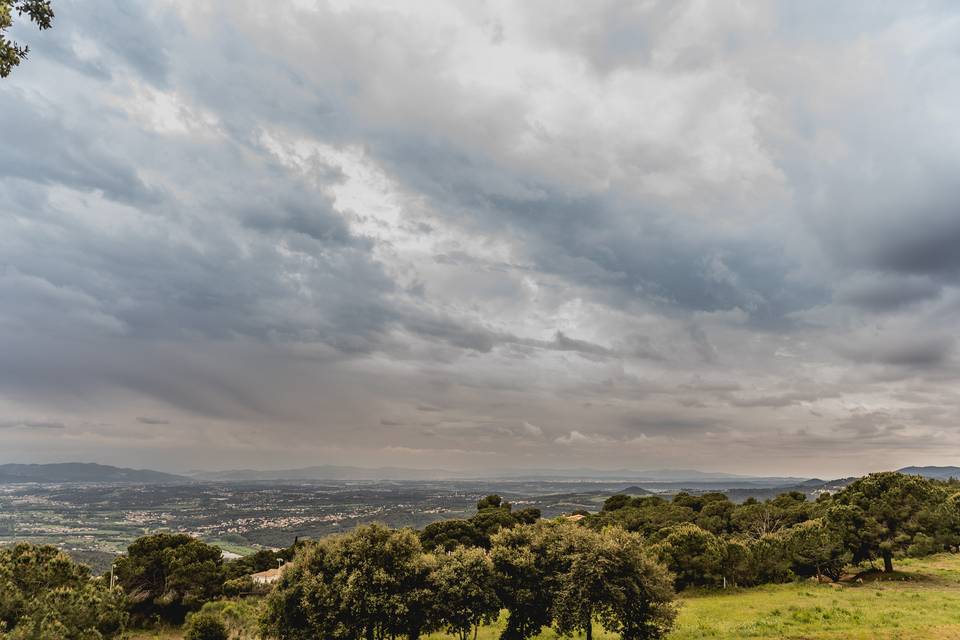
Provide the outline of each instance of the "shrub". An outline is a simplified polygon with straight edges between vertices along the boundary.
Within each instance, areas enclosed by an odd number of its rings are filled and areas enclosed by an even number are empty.
[[[184,628],[184,640],[229,640],[229,635],[227,627],[220,617],[212,613],[204,612],[200,612],[189,615]]]

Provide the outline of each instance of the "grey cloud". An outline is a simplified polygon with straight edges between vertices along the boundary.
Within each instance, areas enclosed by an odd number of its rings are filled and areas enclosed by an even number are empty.
[[[90,132],[76,129],[67,124],[68,115],[62,106],[37,96],[29,97],[24,91],[4,83],[0,88],[0,99],[4,104],[4,116],[0,129],[6,150],[0,159],[0,175],[51,185],[62,184],[85,190],[101,190],[110,197],[125,202],[147,204],[156,201],[159,196],[155,189],[148,187],[128,161],[117,154],[106,141],[97,137]]]
[[[57,430],[67,428],[63,422],[56,421],[29,419],[8,419],[4,420],[0,419],[0,429],[7,429],[20,427],[30,429],[52,429]]]
[[[688,417],[666,414],[635,414],[622,417],[622,424],[626,429],[643,433],[647,435],[681,435],[687,433],[698,433],[725,428],[718,418],[693,416]]]
[[[880,274],[870,277],[860,277],[842,284],[838,289],[835,299],[840,302],[860,307],[866,310],[875,312],[894,311],[918,303],[939,298],[942,292],[942,286],[926,278],[907,278]]]
[[[837,467],[868,459],[854,448],[861,428],[873,454],[923,450],[922,440],[950,439],[957,373],[953,363],[958,273],[957,152],[943,132],[957,129],[952,47],[958,36],[951,6],[828,7],[775,3],[730,8],[701,2],[479,5],[446,14],[407,4],[388,14],[373,7],[274,5],[220,2],[154,5],[63,0],[55,29],[36,35],[30,65],[1,85],[0,240],[0,399],[15,415],[73,415],[102,442],[145,435],[155,444],[179,429],[150,429],[163,418],[127,417],[156,406],[197,428],[172,446],[206,464],[210,442],[223,443],[223,458],[264,447],[276,455],[373,461],[429,451],[439,437],[447,452],[496,451],[505,466],[527,463],[520,452],[569,461],[617,465],[679,460],[752,466],[825,464],[817,452],[803,462],[784,457],[829,446]],[[47,455],[43,429],[19,428],[16,456]],[[295,163],[267,143],[274,137],[290,141]],[[353,159],[342,162],[309,151],[313,143]],[[854,396],[868,418],[846,415]],[[908,407],[896,413],[885,408],[889,397]]]
[[[846,357],[860,363],[875,363],[921,369],[941,366],[950,360],[956,341],[950,336],[941,335],[908,337],[892,335],[890,336],[878,336],[868,339],[862,339],[838,346],[837,350]]]
[[[165,419],[145,416],[141,416],[137,417],[137,421],[142,424],[151,425],[166,425],[170,424],[170,421]]]
[[[729,401],[731,405],[738,407],[758,407],[777,408],[815,402],[819,400],[840,397],[840,392],[823,389],[815,391],[795,391],[774,395],[762,395],[750,397],[730,397]]]

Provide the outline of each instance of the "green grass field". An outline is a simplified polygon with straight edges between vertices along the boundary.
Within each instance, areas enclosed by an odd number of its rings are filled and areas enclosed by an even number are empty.
[[[680,599],[680,616],[670,640],[689,640],[703,638],[735,639],[740,638],[762,639],[901,640],[960,640],[960,555],[943,554],[919,560],[903,560],[897,564],[897,574],[836,585],[809,582],[767,586],[749,589],[684,594]],[[175,631],[134,635],[137,640],[174,640],[180,637]],[[478,640],[493,640],[499,636],[498,624],[481,630]],[[598,629],[594,636],[599,640],[609,640],[615,637]],[[548,630],[539,637],[545,640],[559,637]],[[429,640],[447,639],[447,635],[434,633]]]

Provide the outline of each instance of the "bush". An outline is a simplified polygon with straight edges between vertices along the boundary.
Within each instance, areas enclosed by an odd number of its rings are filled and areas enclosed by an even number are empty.
[[[189,615],[184,628],[184,640],[229,640],[228,630],[225,624],[220,617],[214,614],[205,612],[200,612]]]
[[[230,597],[235,597],[251,593],[256,589],[251,576],[244,576],[242,577],[226,580],[223,586],[223,595]]]

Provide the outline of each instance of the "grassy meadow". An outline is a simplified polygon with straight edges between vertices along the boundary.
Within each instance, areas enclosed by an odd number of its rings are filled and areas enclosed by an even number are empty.
[[[960,640],[960,555],[942,554],[916,560],[902,560],[897,563],[897,572],[889,577],[879,574],[865,576],[862,582],[851,581],[834,585],[808,582],[721,591],[685,593],[679,598],[680,614],[670,640],[688,640],[704,638],[734,639],[741,638],[761,639],[902,640]],[[181,634],[172,630],[134,634],[135,640],[179,640]],[[480,630],[478,640],[495,640],[499,634],[498,624]],[[597,628],[594,635],[599,640],[611,640],[616,637]],[[545,640],[559,637],[551,630],[538,637]],[[449,639],[447,634],[428,635],[429,640]]]

